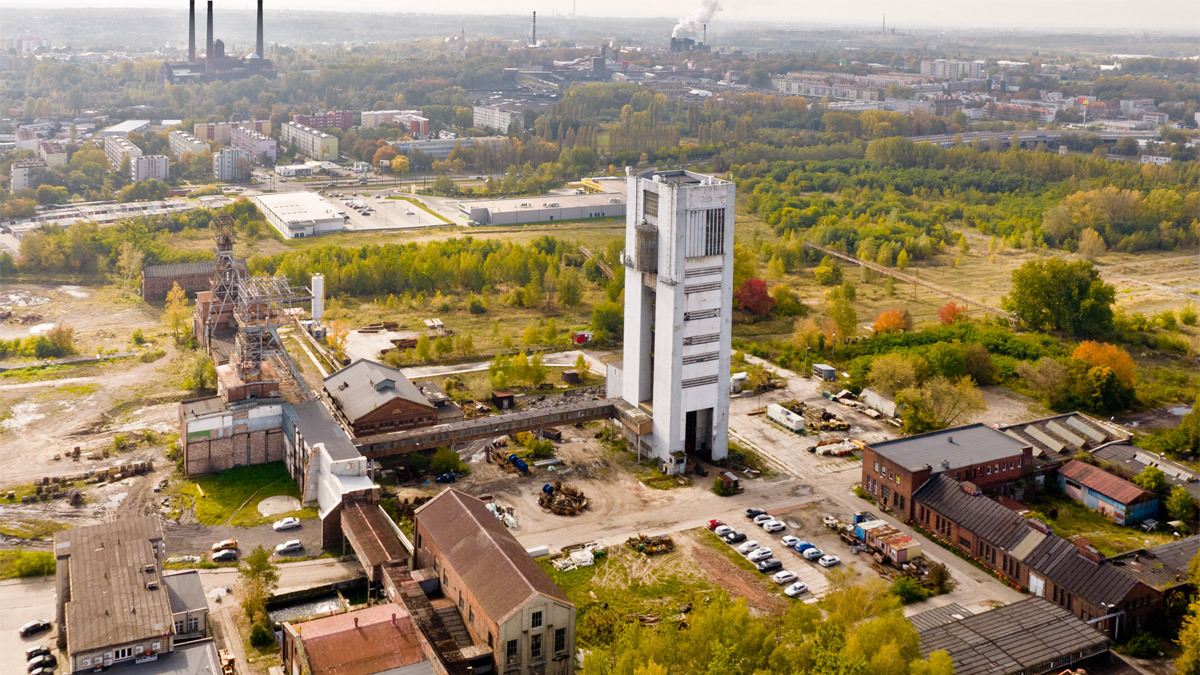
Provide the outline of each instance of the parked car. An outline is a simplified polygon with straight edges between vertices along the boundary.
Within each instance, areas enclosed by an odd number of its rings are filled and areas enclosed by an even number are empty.
[[[51,626],[51,622],[46,620],[39,620],[30,621],[19,628],[19,635],[22,637],[26,637],[50,630]]]
[[[774,571],[782,568],[782,562],[776,558],[768,558],[757,563],[756,566],[759,571],[765,573]]]
[[[212,551],[231,550],[235,550],[239,547],[236,539],[228,539],[212,544]]]
[[[794,543],[793,548],[798,552],[802,553],[806,550],[816,547],[812,543],[805,540],[801,540]]]
[[[789,586],[784,591],[785,595],[792,597],[796,597],[808,591],[808,587],[806,583],[797,581]]]
[[[783,570],[776,573],[772,576],[772,580],[776,583],[781,585],[790,583],[794,581],[798,578],[794,572],[787,570]]]
[[[747,554],[755,549],[757,549],[759,546],[758,542],[754,540],[744,542],[741,546],[737,548],[738,553]]]
[[[36,645],[26,649],[25,656],[26,660],[28,661],[42,654],[49,654],[50,650],[46,647],[42,645]]]
[[[28,675],[56,675],[54,667],[39,667],[28,673]]]
[[[826,527],[831,528],[835,527],[838,523],[837,519],[830,515],[826,514],[822,516],[822,522]]]
[[[756,508],[750,508],[745,511],[745,516],[749,519],[753,519],[760,515],[765,514],[764,510]]]
[[[815,561],[822,557],[824,554],[822,550],[816,547],[812,547],[803,551],[802,554],[804,558],[810,561]]]
[[[818,562],[822,567],[830,568],[840,563],[840,559],[835,555],[826,555],[819,558]]]
[[[773,520],[762,523],[762,528],[769,533],[774,533],[786,529],[786,525],[780,521],[776,520]]]
[[[792,535],[786,535],[781,538],[781,544],[788,548],[794,548],[796,544],[800,543],[800,540],[796,537]]]
[[[42,668],[52,668],[56,666],[57,662],[56,658],[51,654],[42,654],[32,659],[27,662],[27,671],[33,671]]]
[[[763,547],[751,551],[746,557],[752,562],[757,562],[771,557],[772,553],[771,548]]]
[[[437,483],[456,483],[456,472],[448,472],[438,475],[435,479]]]
[[[731,532],[735,530],[727,525],[719,525],[713,532],[718,536],[722,536]]]
[[[761,513],[761,514],[754,516],[752,520],[755,524],[760,525],[767,521],[774,520],[774,517],[769,515],[765,513]]]
[[[212,553],[212,562],[235,562],[238,558],[238,554],[237,550],[229,549],[219,551]]]
[[[274,522],[272,526],[275,531],[283,531],[295,528],[300,527],[301,523],[299,519],[295,517],[286,517],[278,521]]]
[[[741,543],[746,541],[746,535],[736,531],[732,531],[724,536],[725,541],[731,545]]]
[[[303,551],[303,543],[299,540],[289,540],[275,547],[275,552],[278,554],[285,554]]]
[[[717,528],[726,525],[722,520],[713,519],[709,520],[706,526],[711,531],[715,531]]]

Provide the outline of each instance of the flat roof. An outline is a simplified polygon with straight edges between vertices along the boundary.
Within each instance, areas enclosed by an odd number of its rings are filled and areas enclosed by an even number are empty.
[[[303,226],[317,223],[319,221],[333,220],[341,225],[343,219],[332,206],[316,195],[308,192],[289,192],[259,195],[253,198],[261,207],[291,227]]]
[[[219,659],[213,639],[209,638],[193,642],[177,643],[172,653],[160,654],[156,660],[142,663],[137,663],[131,660],[117,663],[105,670],[111,674],[129,673],[131,675],[216,675],[220,672]]]
[[[135,132],[149,125],[150,120],[126,120],[126,121],[113,125],[102,130],[100,134],[123,134]]]
[[[177,613],[207,609],[207,601],[198,570],[190,570],[164,575],[164,582],[167,587],[168,595],[172,612]]]
[[[592,206],[606,206],[612,204],[624,204],[626,200],[624,195],[619,193],[598,193],[600,194],[546,195],[533,197],[469,201],[459,203],[460,208],[468,209],[475,208],[487,208],[491,213],[535,211],[552,208],[574,208]]]
[[[979,423],[875,444],[868,446],[879,455],[911,471],[916,471],[928,465],[935,472],[950,471],[967,466],[1001,460],[1019,454],[1027,444],[985,424]]]
[[[362,456],[346,434],[334,419],[331,412],[321,400],[312,400],[291,405],[296,427],[309,445],[322,444],[333,461],[355,459]],[[343,481],[349,477],[342,476]]]

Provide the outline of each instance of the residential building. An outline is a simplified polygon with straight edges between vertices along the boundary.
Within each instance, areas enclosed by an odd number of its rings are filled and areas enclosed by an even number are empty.
[[[400,370],[372,361],[360,359],[324,379],[324,386],[338,413],[356,437],[374,435],[437,424],[437,409]]]
[[[984,63],[980,61],[959,61],[943,59],[935,59],[931,60],[922,60],[920,68],[921,75],[934,77],[945,80],[978,79],[984,75]]]
[[[140,133],[146,131],[150,126],[150,120],[128,120],[98,131],[96,135],[100,137],[118,136],[123,137],[131,133]]]
[[[988,103],[984,108],[987,116],[993,119],[998,119],[1010,121],[1034,121],[1042,123],[1049,123],[1054,121],[1057,112],[1056,108],[1049,106],[1036,106],[993,102]]]
[[[1168,156],[1156,155],[1141,155],[1140,159],[1140,163],[1143,164],[1165,165],[1171,163],[1172,158]]]
[[[1139,115],[1147,111],[1153,111],[1155,107],[1154,99],[1150,98],[1139,98],[1137,99],[1126,99],[1119,102],[1121,114],[1128,116]]]
[[[384,110],[380,111],[362,111],[360,123],[363,128],[375,128],[384,124],[399,124],[409,129],[409,135],[416,139],[423,139],[429,135],[429,120],[423,116],[420,110]]]
[[[566,675],[574,672],[576,608],[502,523],[478,499],[449,488],[415,510],[414,571],[432,570],[442,596],[455,604],[474,643],[487,645],[493,654],[498,672],[520,675]]]
[[[282,627],[283,637],[282,656],[284,673],[311,675],[433,675],[435,671],[431,662],[438,659],[405,606],[390,602],[358,610],[298,623],[285,622]]]
[[[473,127],[480,129],[493,129],[498,131],[505,132],[514,124],[520,129],[524,124],[524,115],[522,111],[507,109],[500,106],[482,106],[478,105],[473,107]]]
[[[135,145],[124,136],[115,135],[104,137],[104,150],[111,167],[115,169],[119,167],[124,159],[127,157],[133,158],[142,155],[142,151],[139,147]]]
[[[75,528],[54,533],[54,552],[56,564],[58,647],[63,656],[59,660],[66,672],[74,673],[106,668],[118,663],[153,657],[173,652],[175,637],[172,608],[161,570],[165,552],[162,527],[158,516],[122,517],[113,522]]]
[[[445,159],[457,147],[471,147],[477,145],[486,144],[496,149],[503,145],[508,139],[503,136],[482,137],[443,138],[424,140],[400,141],[390,143],[398,152],[410,155],[414,152],[419,152],[436,159]]]
[[[213,153],[213,174],[216,180],[224,182],[242,182],[249,180],[254,157],[247,152],[238,148],[224,147]]]
[[[729,409],[733,247],[735,184],[691,171],[652,171],[628,177],[625,245],[624,356],[621,364],[609,367],[607,387],[609,397],[619,397],[635,408],[642,407],[653,419],[648,451],[669,474],[684,471],[689,454],[712,461],[726,458]]]
[[[173,130],[168,133],[169,150],[177,157],[181,157],[185,154],[191,153],[196,154],[205,152],[209,150],[208,145],[202,142],[188,132],[181,130]]]
[[[818,98],[842,99],[860,101],[882,101],[884,97],[883,92],[877,88],[860,86],[851,80],[844,80],[839,77],[827,77],[820,74],[797,74],[789,73],[787,76],[771,78],[772,89],[785,94],[796,95]]]
[[[208,609],[207,600],[198,570],[190,570],[163,575],[171,608],[176,643],[204,638],[207,633],[207,623]]]
[[[55,141],[47,141],[43,140],[38,143],[38,156],[46,163],[49,168],[56,168],[64,166],[67,161],[67,153],[65,147],[61,142]]]
[[[39,132],[36,129],[25,126],[17,129],[15,135],[15,148],[18,150],[25,150],[35,152],[41,139]]]
[[[1078,663],[1108,659],[1109,638],[1068,611],[1043,599],[1034,597],[974,615],[957,604],[916,614],[908,619],[918,628],[921,654],[926,657],[934,651],[945,651],[951,656],[956,675],[1038,675],[1063,672]]]
[[[267,222],[285,238],[297,238],[310,237],[340,231],[344,228],[345,217],[341,215],[328,203],[315,194],[307,192],[286,192],[282,193],[260,195],[253,198],[263,212]]]
[[[863,452],[861,486],[883,506],[893,509],[905,521],[914,517],[913,493],[933,477],[943,473],[979,487],[1002,486],[1020,478],[1031,469],[1032,449],[1029,444],[981,423],[868,445]]]
[[[211,261],[146,266],[142,272],[141,293],[144,300],[163,300],[177,282],[184,291],[191,293],[208,290],[212,282],[216,262]],[[238,259],[236,264],[242,274],[246,274],[245,259]]]
[[[11,173],[10,192],[28,189],[36,189],[40,184],[40,178],[47,168],[47,164],[44,160],[36,159],[26,159],[22,160],[14,160],[11,165]]]
[[[249,127],[233,127],[230,134],[230,146],[245,152],[251,157],[251,161],[256,164],[273,164],[277,156],[277,144],[276,140]]]
[[[293,114],[291,121],[306,126],[317,129],[336,128],[345,130],[355,126],[355,112],[347,110],[320,112],[312,114]]]
[[[139,182],[153,179],[165,182],[169,180],[169,159],[164,155],[144,155],[131,158],[130,173],[131,182]]]
[[[1134,484],[1107,472],[1096,466],[1076,460],[1072,460],[1058,470],[1058,486],[1067,496],[1104,515],[1120,525],[1134,525],[1157,515],[1159,506],[1158,496]]]
[[[222,144],[229,144],[231,140],[231,133],[233,128],[248,128],[265,135],[270,135],[272,131],[272,123],[268,120],[247,120],[234,122],[196,123],[193,128],[193,136],[202,141],[215,141]]]
[[[339,157],[338,138],[314,128],[292,122],[282,124],[280,138],[281,142],[287,145],[295,145],[299,153],[310,158],[320,160],[335,160]]]

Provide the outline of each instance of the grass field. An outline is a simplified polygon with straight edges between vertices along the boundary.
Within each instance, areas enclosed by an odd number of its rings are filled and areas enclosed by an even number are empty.
[[[55,532],[71,528],[68,524],[47,520],[22,518],[6,520],[0,523],[0,535],[23,539],[36,539],[51,538]]]
[[[0,552],[0,580],[7,579],[52,575],[55,571],[55,560],[53,552],[39,551],[5,550]]]
[[[1174,539],[1167,533],[1147,533],[1138,528],[1117,525],[1104,516],[1063,495],[1045,495],[1034,501],[1029,501],[1025,504],[1034,511],[1033,517],[1045,520],[1059,536],[1070,539],[1074,536],[1086,536],[1103,555],[1109,556],[1141,548],[1147,548],[1167,543]],[[1056,517],[1050,518],[1050,513],[1056,510]]]
[[[197,520],[203,525],[219,525],[228,524],[241,527],[249,527],[267,523],[288,516],[303,518],[316,518],[316,509],[309,508],[270,517],[261,517],[257,510],[257,503],[266,497],[282,495],[300,498],[299,489],[289,475],[283,462],[273,462],[266,464],[233,468],[216,475],[199,477],[180,486],[181,493],[194,499]]]

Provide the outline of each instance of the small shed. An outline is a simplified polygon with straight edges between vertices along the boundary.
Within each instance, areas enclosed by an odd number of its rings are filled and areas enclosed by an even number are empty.
[[[579,371],[574,369],[567,370],[564,370],[562,374],[562,382],[569,384],[579,384],[581,381],[581,375]]]
[[[836,378],[836,370],[832,367],[826,364],[813,364],[813,377],[827,381],[834,381]]]
[[[511,391],[501,390],[492,391],[491,402],[498,410],[509,410],[515,407],[515,400],[514,395]]]
[[[722,482],[724,487],[727,489],[736,491],[741,489],[739,478],[731,472],[726,471],[719,474],[718,479]]]

